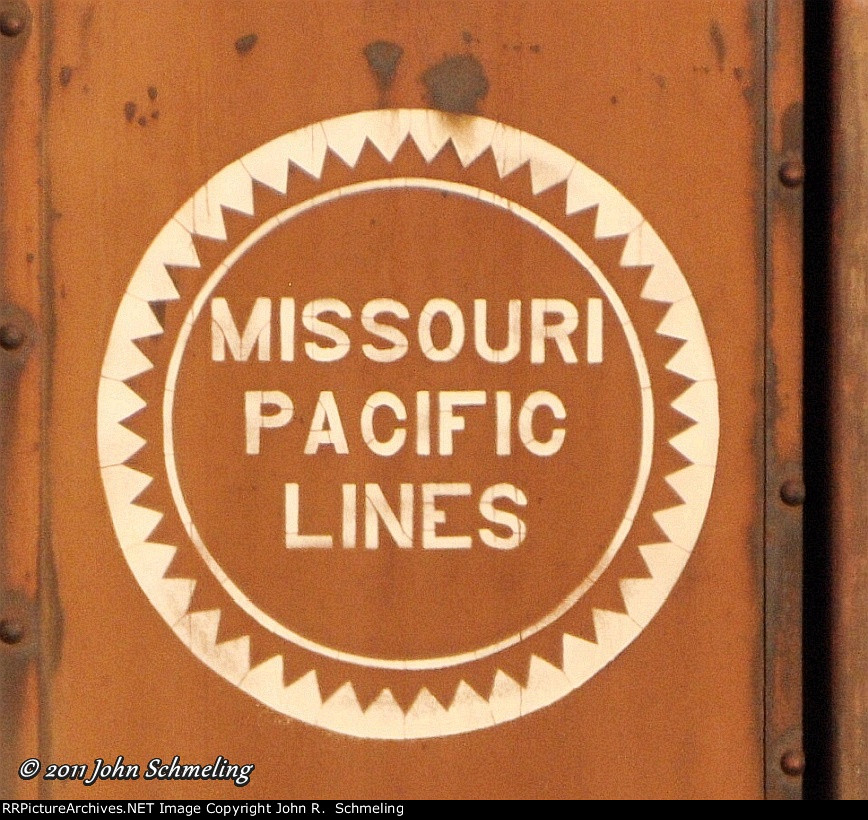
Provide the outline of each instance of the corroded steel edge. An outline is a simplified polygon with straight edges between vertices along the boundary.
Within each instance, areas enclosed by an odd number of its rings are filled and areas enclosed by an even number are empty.
[[[802,774],[805,766],[802,737],[802,504],[799,498],[802,478],[802,180],[803,0],[768,0],[766,23],[765,197],[766,345],[765,390],[765,776],[767,798],[796,799],[802,796]]]
[[[42,358],[40,420],[40,491],[39,518],[40,524],[37,574],[39,579],[37,605],[39,640],[38,674],[39,708],[38,732],[40,757],[44,760],[50,757],[52,720],[52,679],[60,660],[63,631],[63,616],[57,582],[53,547],[51,441],[55,334],[55,286],[52,250],[52,226],[56,217],[51,198],[51,169],[49,159],[49,123],[55,6],[53,0],[42,0],[32,6],[39,15],[38,81],[40,114],[37,121],[39,154],[38,192],[39,226],[39,298],[42,329]],[[40,795],[43,799],[51,797],[51,781],[40,780]]]
[[[851,0],[837,0],[833,10],[831,68],[831,121],[832,135],[828,361],[828,476],[825,514],[830,548],[830,666],[829,797],[868,800],[868,76],[868,4]]]
[[[22,343],[11,350],[0,345],[0,493],[4,510],[0,522],[0,651],[0,796],[38,797],[38,783],[19,780],[16,766],[25,758],[39,756],[40,743],[39,654],[42,650],[38,606],[40,579],[40,511],[43,481],[48,471],[41,445],[43,379],[48,372],[41,318],[44,296],[40,282],[43,265],[40,185],[42,148],[40,142],[43,101],[40,89],[42,57],[40,49],[43,6],[38,0],[25,4],[22,0],[6,0],[0,4],[1,21],[14,20],[13,32],[4,28],[0,43],[3,74],[0,92],[0,328],[13,326]]]

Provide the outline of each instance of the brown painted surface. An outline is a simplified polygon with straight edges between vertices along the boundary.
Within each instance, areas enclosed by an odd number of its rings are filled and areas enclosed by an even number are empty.
[[[26,273],[7,276],[8,299],[29,309],[41,329],[57,331],[26,373],[37,384],[40,365],[51,377],[43,392],[46,515],[40,550],[34,537],[16,560],[42,565],[42,627],[49,631],[52,553],[64,628],[61,664],[52,672],[48,639],[42,645],[44,762],[91,764],[96,757],[144,764],[153,757],[207,763],[217,756],[256,765],[250,785],[123,782],[41,784],[52,796],[121,797],[757,797],[764,791],[763,486],[765,305],[763,231],[765,187],[762,160],[764,6],[760,3],[621,3],[493,4],[173,3],[133,4],[58,2],[36,15],[28,59],[45,61],[43,187],[48,257],[39,259],[47,298],[30,305],[8,282],[31,282]],[[478,113],[540,136],[598,171],[643,212],[683,269],[706,325],[720,389],[721,447],[712,502],[692,558],[659,614],[623,653],[579,689],[540,711],[482,732],[412,741],[361,740],[318,729],[277,714],[211,672],[184,647],[147,601],[118,549],[100,479],[95,440],[97,387],[109,331],[128,280],[151,240],[181,204],[222,167],[276,136],[330,117],[371,108],[430,106]],[[268,364],[266,384],[256,388],[246,364],[240,374],[209,375],[207,322],[190,342],[191,363],[179,380],[179,467],[208,537],[260,601],[346,651],[392,653],[457,652],[512,631],[561,594],[565,576],[585,571],[588,554],[553,549],[542,561],[472,550],[442,565],[412,551],[303,556],[307,566],[287,577],[273,493],[300,463],[296,429],[262,459],[262,494],[235,438],[227,450],[209,446],[223,429],[241,431],[236,407],[222,399],[245,389],[280,389],[281,363]],[[299,302],[335,294],[358,305],[386,290],[416,312],[426,297],[444,296],[468,306],[472,298],[594,297],[589,288],[572,295],[561,257],[516,221],[482,218],[469,201],[429,204],[440,195],[408,191],[400,200],[375,195],[318,212],[245,258],[243,285],[226,284],[226,299],[290,295],[269,273],[291,257],[308,275],[293,293]],[[552,478],[530,458],[511,476],[544,501],[529,512],[528,531],[574,531],[593,542],[594,527],[606,528],[625,483],[619,449],[636,447],[636,407],[586,382],[574,401],[594,419]],[[373,390],[447,389],[431,364],[411,356],[378,385],[349,356],[334,379],[357,406]],[[499,479],[468,412],[467,449],[441,478],[421,478],[407,458],[408,481],[451,481],[462,472],[485,485]],[[455,368],[453,389],[527,390],[538,376],[517,365],[505,387],[470,359]],[[309,471],[310,487],[370,479],[371,465],[354,461]],[[575,227],[607,273],[616,277],[622,242],[594,241],[590,216]],[[448,150],[426,171],[494,185],[493,167],[473,164],[466,172]],[[299,177],[291,197],[344,181],[347,169],[332,161],[319,184]],[[632,395],[623,344],[606,329],[616,380]],[[328,380],[308,362],[296,379],[313,390],[326,389]],[[528,260],[551,271],[547,293],[515,260]],[[516,678],[527,674],[528,653],[513,652],[501,661]],[[648,302],[633,320],[652,330],[664,312]],[[442,671],[427,684],[447,697],[460,678]],[[595,587],[599,607],[618,608],[618,586]],[[377,155],[367,153],[352,180],[379,175]],[[305,526],[318,533],[332,516],[323,500]],[[449,517],[457,532],[479,526],[470,508]],[[331,692],[341,686],[343,670],[323,664],[322,682]],[[527,193],[526,169],[505,180],[516,200]],[[498,666],[476,667],[472,684],[484,690]],[[278,195],[262,191],[257,201],[265,213],[279,210]],[[358,686],[373,697],[382,679],[362,672]],[[7,776],[30,751],[23,745],[3,761]],[[543,632],[532,650],[546,658],[558,654]],[[143,468],[161,458],[156,442],[136,457]],[[555,197],[541,196],[535,206],[556,222]],[[24,180],[7,185],[16,202],[35,187]],[[141,416],[142,433],[159,431],[158,413]],[[289,602],[278,593],[291,580],[305,593]],[[160,320],[177,329],[184,316],[170,306]],[[226,219],[230,235],[244,235],[243,216]],[[419,160],[400,155],[395,164],[418,174]],[[649,503],[663,503],[668,487],[658,480]],[[168,344],[142,346],[164,363]],[[168,496],[163,481],[154,481],[152,503]],[[202,259],[217,265],[219,254],[202,242]],[[673,418],[661,420],[661,436],[680,430]],[[252,557],[245,562],[236,547],[246,535]],[[548,384],[562,385],[566,375],[553,365]],[[663,380],[658,393],[675,396],[677,384]],[[307,396],[296,410],[308,419],[313,407]],[[382,476],[395,493],[399,468]],[[19,415],[34,424],[37,404]],[[16,725],[34,721],[33,704]],[[469,70],[472,84],[452,83]],[[319,590],[330,605],[313,606]]]

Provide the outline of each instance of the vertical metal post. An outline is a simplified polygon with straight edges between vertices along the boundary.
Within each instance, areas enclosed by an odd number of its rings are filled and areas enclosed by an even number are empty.
[[[832,78],[832,193],[830,275],[829,380],[828,524],[831,553],[831,735],[832,795],[839,798],[868,799],[868,3],[863,0],[836,0],[833,21]]]
[[[802,374],[803,194],[804,172],[802,133],[804,4],[795,0],[771,0],[767,6],[766,45],[767,81],[765,133],[766,197],[765,225],[766,259],[765,469],[765,614],[766,670],[765,695],[766,757],[766,797],[778,799],[796,799],[802,797],[802,778],[805,768],[802,733],[802,506],[805,498],[802,474]]]
[[[44,527],[41,507],[43,500],[42,486],[49,472],[42,440],[44,381],[49,375],[43,308],[47,293],[40,280],[46,252],[40,194],[47,182],[42,173],[42,95],[44,20],[47,4],[39,0],[0,0],[0,277],[0,498],[3,504],[0,525],[0,752],[3,762],[0,791],[4,797],[38,797],[39,782],[17,778],[17,762],[41,754],[40,720],[45,718],[38,659],[45,648],[39,607],[44,575],[39,566]]]

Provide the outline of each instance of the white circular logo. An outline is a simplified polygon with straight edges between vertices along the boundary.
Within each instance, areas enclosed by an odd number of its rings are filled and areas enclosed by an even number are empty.
[[[637,637],[665,601],[696,543],[710,500],[718,448],[718,391],[710,349],[691,290],[669,251],[640,213],[614,187],[574,158],[536,137],[481,117],[417,110],[384,110],[347,115],[285,134],[224,168],[179,209],[150,245],[128,285],[109,339],[98,393],[98,445],[108,504],[123,554],[152,605],[194,654],[230,682],[282,714],[358,737],[402,739],[462,733],[512,720],[563,698],[603,668]]]

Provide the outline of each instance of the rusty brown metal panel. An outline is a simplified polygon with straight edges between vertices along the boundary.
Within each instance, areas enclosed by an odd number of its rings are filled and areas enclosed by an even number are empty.
[[[836,2],[833,16],[832,93],[832,235],[830,268],[829,455],[829,533],[832,567],[831,606],[831,792],[836,798],[868,799],[868,656],[865,645],[868,623],[868,435],[865,412],[868,407],[868,369],[865,364],[868,347],[868,315],[866,219],[868,212],[868,150],[865,64],[868,59],[868,5],[857,2]]]
[[[781,184],[772,156],[798,160],[798,3],[120,3],[65,0],[38,10],[39,37],[24,43],[43,80],[31,121],[43,127],[39,298],[31,312],[47,343],[40,350],[46,380],[23,419],[43,419],[42,536],[21,553],[40,566],[42,762],[92,764],[118,755],[143,767],[153,757],[257,766],[243,796],[382,797],[755,797],[793,792],[779,768],[798,735],[798,632],[783,630],[775,613],[791,617],[796,548],[763,560],[765,536],[788,540],[799,524],[790,507],[777,513],[780,482],[799,478],[792,311],[799,288],[778,285],[798,273],[798,190]],[[576,362],[555,330],[512,364],[453,352],[443,322],[450,316],[454,345],[466,353],[476,341],[473,299],[522,301],[519,326],[576,302],[582,335]],[[408,349],[392,363],[363,353],[360,326],[347,318],[348,358],[313,362],[315,298],[343,298],[355,316],[376,297],[409,306]],[[55,797],[199,797],[238,795],[227,781],[37,781]],[[244,319],[267,297],[296,337],[275,321],[270,346],[252,336],[245,343]],[[380,405],[372,430],[364,432],[366,396],[385,390],[405,403]],[[514,513],[485,530],[494,508],[479,495],[488,484]],[[407,439],[389,439],[381,420],[408,415]],[[336,437],[328,390],[346,415],[346,446]],[[422,408],[439,400],[439,434],[427,435]],[[3,764],[17,792],[31,785],[15,780],[23,748]],[[415,331],[425,306],[440,314],[429,334]],[[59,667],[51,638],[62,613],[65,639]],[[609,528],[627,533],[614,549],[597,554]],[[766,29],[777,80],[766,89]],[[456,312],[467,322],[466,349],[454,339]]]
[[[766,371],[766,637],[767,669],[766,698],[766,785],[768,797],[801,797],[801,776],[806,768],[802,743],[801,657],[802,645],[802,508],[805,493],[802,466],[802,194],[805,173],[802,153],[803,107],[803,4],[785,1],[769,4],[768,43],[769,74],[766,147],[767,189],[767,314],[768,326]]]

